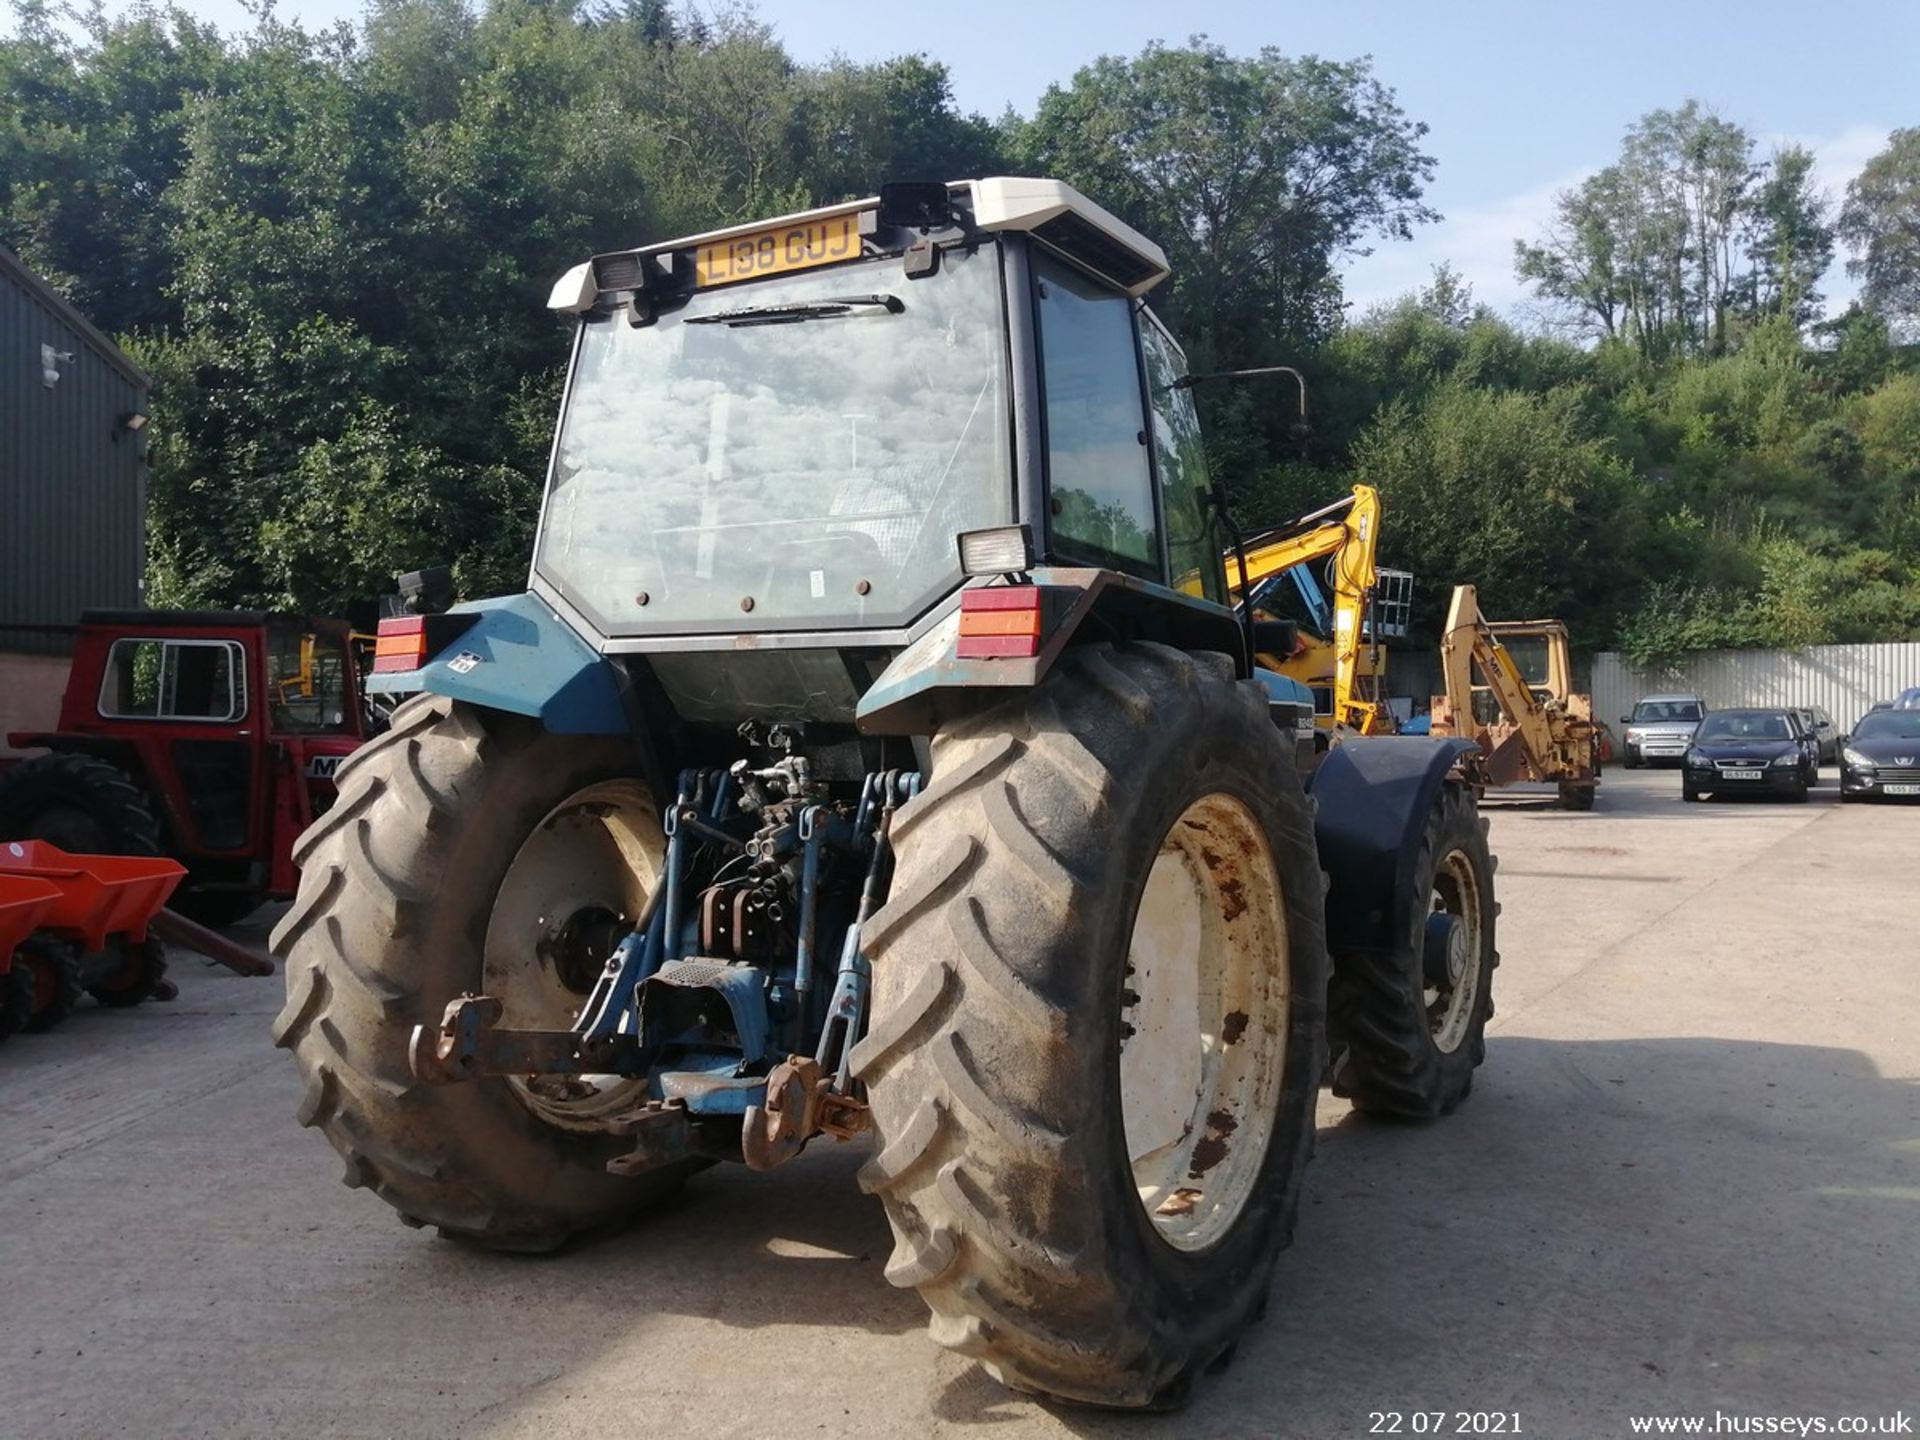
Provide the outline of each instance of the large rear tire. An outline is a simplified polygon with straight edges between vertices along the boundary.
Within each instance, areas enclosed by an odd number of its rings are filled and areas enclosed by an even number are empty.
[[[1229,661],[1153,645],[1074,650],[1043,684],[935,736],[930,787],[902,811],[893,833],[899,859],[889,898],[862,935],[875,973],[872,1024],[854,1059],[869,1092],[879,1145],[861,1184],[882,1197],[896,1238],[886,1278],[917,1289],[933,1311],[931,1335],[1014,1387],[1097,1406],[1171,1408],[1263,1309],[1275,1257],[1291,1238],[1324,1058],[1324,881],[1293,757],[1256,687],[1235,683]]]
[[[579,1232],[605,1229],[676,1188],[693,1167],[679,1166],[634,1178],[609,1176],[605,1162],[633,1147],[604,1128],[608,1114],[638,1102],[620,1087],[546,1087],[500,1077],[436,1086],[414,1078],[407,1053],[415,1024],[438,1025],[447,1003],[467,992],[501,997],[506,1025],[569,1025],[595,972],[562,961],[548,942],[578,913],[635,918],[658,872],[664,841],[630,741],[551,735],[535,722],[424,695],[397,710],[391,728],[339,767],[337,804],[297,842],[300,890],[271,941],[285,961],[288,999],[273,1028],[276,1042],[292,1051],[306,1085],[299,1120],[322,1130],[346,1162],[345,1183],[370,1188],[411,1222],[498,1250],[548,1251]]]
[[[1493,1011],[1492,976],[1500,960],[1495,945],[1494,861],[1487,842],[1487,827],[1465,785],[1447,781],[1429,814],[1415,868],[1415,895],[1423,900],[1405,919],[1393,949],[1335,954],[1329,1005],[1338,1044],[1345,1045],[1333,1071],[1333,1090],[1363,1112],[1406,1119],[1430,1119],[1451,1113],[1470,1093],[1474,1072],[1485,1058],[1484,1029]]]

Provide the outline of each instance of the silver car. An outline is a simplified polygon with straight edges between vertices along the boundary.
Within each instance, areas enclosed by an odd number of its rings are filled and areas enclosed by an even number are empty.
[[[1620,717],[1625,728],[1622,745],[1624,765],[1631,770],[1645,764],[1680,764],[1688,751],[1695,731],[1707,710],[1700,696],[1689,694],[1670,694],[1645,697],[1637,702],[1631,715]]]

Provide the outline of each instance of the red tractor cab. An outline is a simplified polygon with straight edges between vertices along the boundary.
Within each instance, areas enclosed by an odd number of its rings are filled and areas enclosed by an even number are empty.
[[[9,734],[12,747],[44,750],[0,771],[0,839],[45,839],[75,854],[166,854],[184,863],[189,875],[172,902],[175,909],[211,925],[236,921],[266,899],[291,897],[297,878],[291,852],[295,838],[334,802],[336,767],[366,739],[369,728],[349,627],[342,622],[256,612],[91,611],[83,614],[57,730]]]

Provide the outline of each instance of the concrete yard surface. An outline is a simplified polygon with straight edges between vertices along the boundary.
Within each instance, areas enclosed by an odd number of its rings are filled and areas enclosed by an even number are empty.
[[[762,1177],[733,1165],[699,1176],[676,1203],[613,1238],[540,1261],[485,1255],[403,1228],[380,1201],[339,1184],[340,1164],[321,1137],[296,1126],[296,1073],[266,1033],[282,990],[176,957],[180,1000],[118,1013],[86,1007],[62,1028],[0,1044],[0,1437],[472,1437],[878,1435],[1364,1436],[1418,1413],[1499,1412],[1530,1436],[1627,1435],[1636,1416],[1879,1418],[1920,1406],[1920,806],[1841,806],[1829,771],[1810,803],[1681,804],[1673,772],[1608,774],[1594,814],[1563,813],[1538,796],[1489,800],[1502,901],[1498,1010],[1476,1092],[1456,1116],[1429,1127],[1367,1123],[1327,1096],[1295,1245],[1280,1261],[1269,1316],[1180,1416],[1142,1418],[1050,1409],[1000,1389],[971,1363],[926,1341],[921,1302],[881,1278],[890,1243],[881,1208],[853,1183],[865,1146],[821,1142],[787,1169]]]

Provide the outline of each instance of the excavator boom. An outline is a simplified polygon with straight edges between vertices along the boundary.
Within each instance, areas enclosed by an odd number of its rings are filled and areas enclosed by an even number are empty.
[[[1572,693],[1567,627],[1557,621],[1491,623],[1481,614],[1474,585],[1456,586],[1440,646],[1446,694],[1433,698],[1431,731],[1476,740],[1481,750],[1468,766],[1475,784],[1495,786],[1530,780],[1557,783],[1564,807],[1590,810],[1599,776],[1590,697]],[[1508,642],[1522,639],[1541,642],[1545,672],[1536,679],[1524,674]]]
[[[1375,559],[1381,510],[1378,492],[1371,487],[1357,484],[1349,497],[1247,541],[1244,573],[1236,555],[1227,556],[1228,581],[1234,596],[1258,609],[1292,575],[1305,575],[1301,568],[1331,557],[1332,600],[1314,620],[1324,620],[1325,635],[1317,637],[1305,632],[1293,656],[1258,656],[1263,667],[1332,691],[1330,723],[1366,734],[1390,733],[1394,725],[1382,699],[1360,695],[1362,677],[1376,678],[1383,667],[1378,627],[1367,624],[1381,578]],[[1319,595],[1310,579],[1301,587],[1304,594]]]

